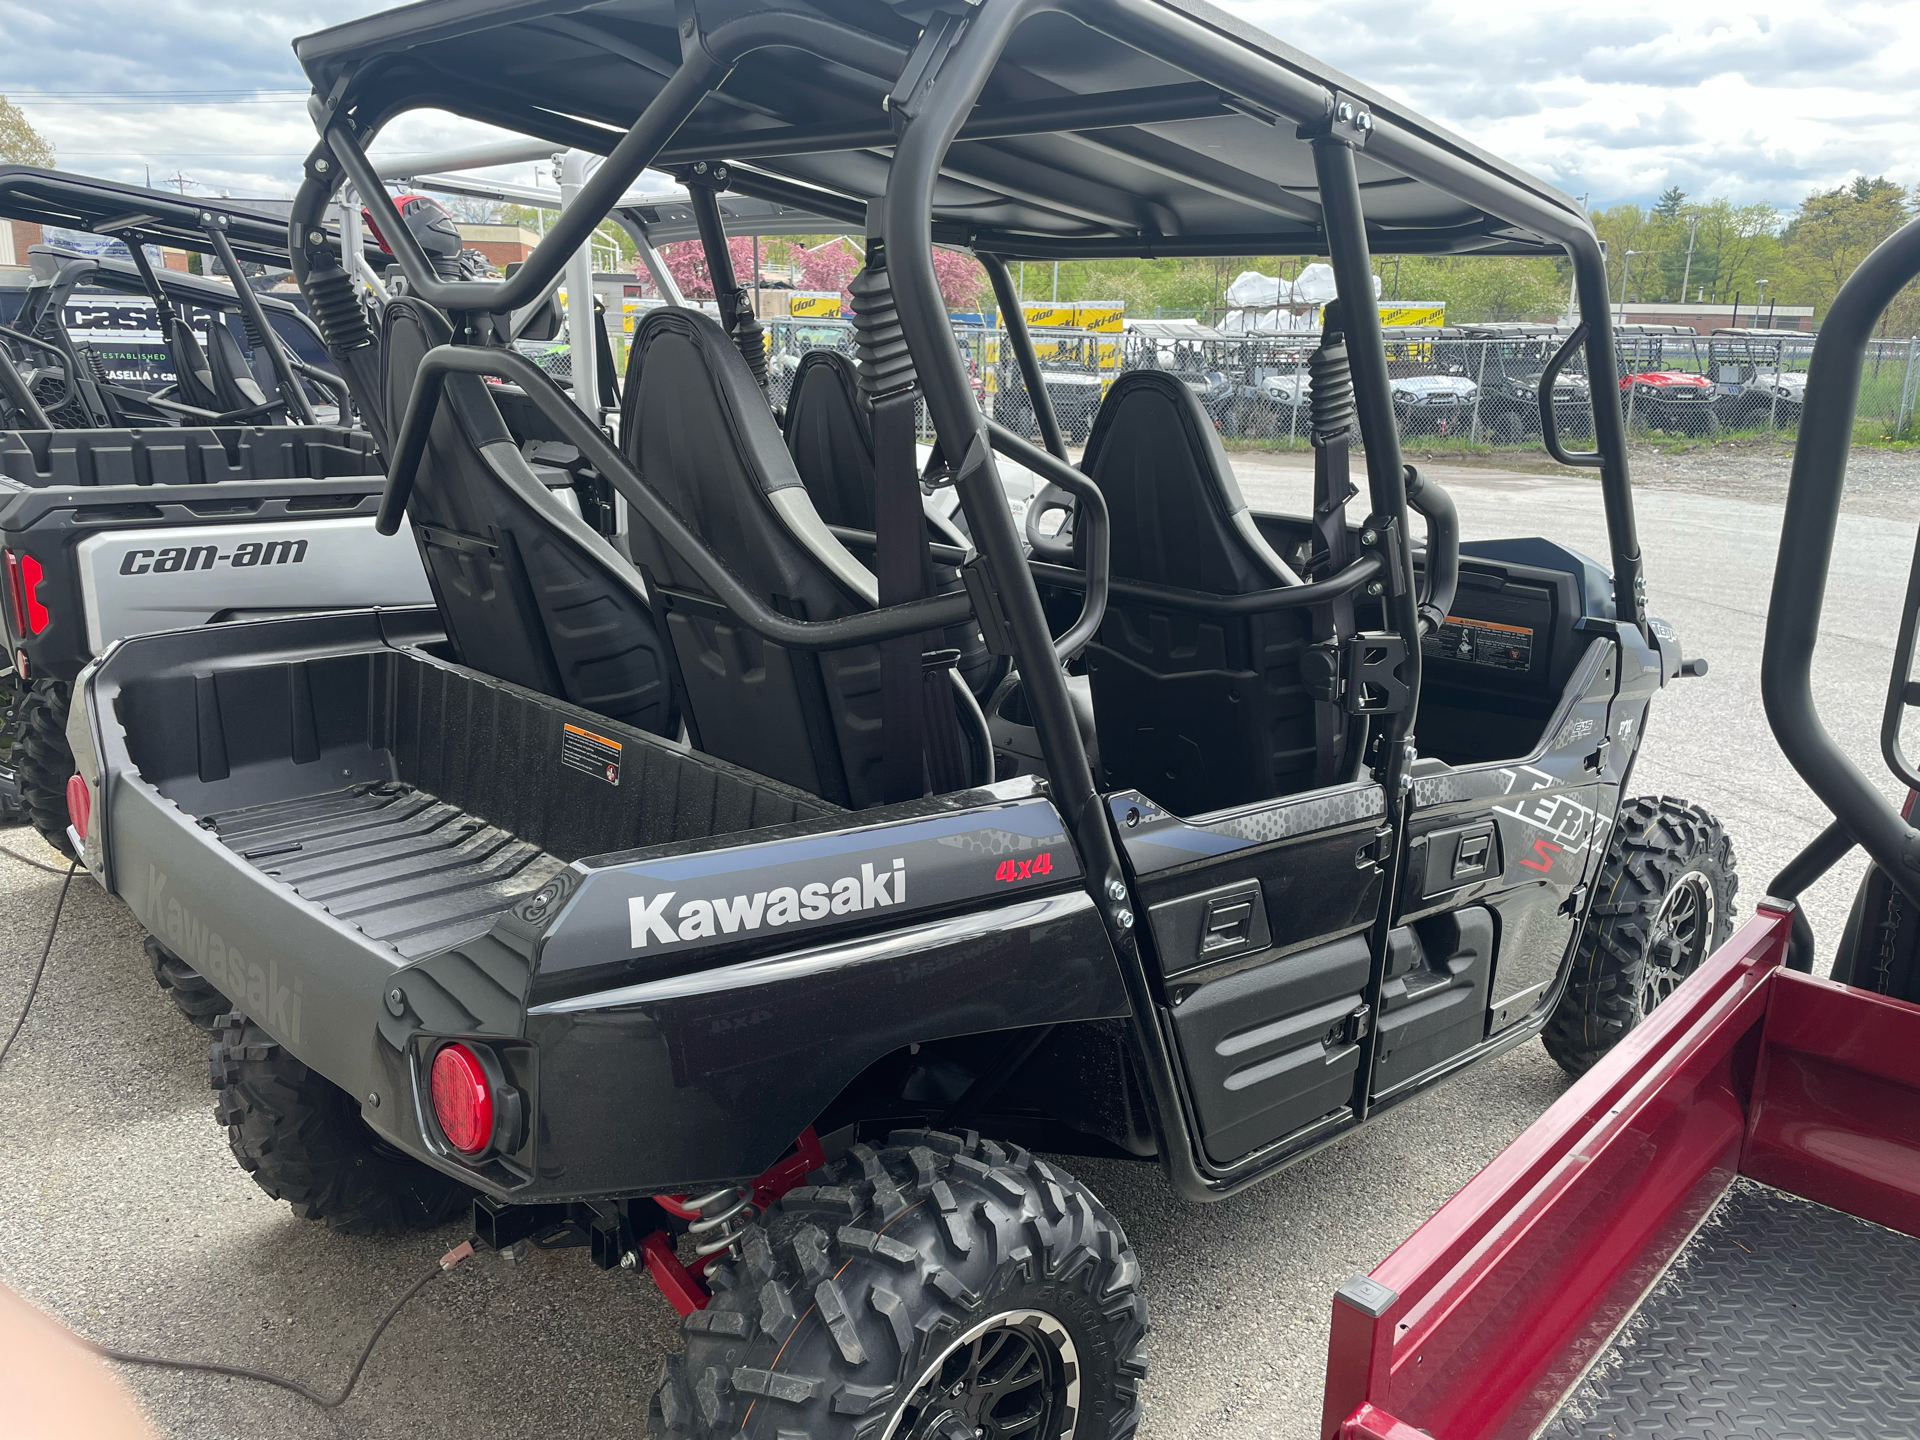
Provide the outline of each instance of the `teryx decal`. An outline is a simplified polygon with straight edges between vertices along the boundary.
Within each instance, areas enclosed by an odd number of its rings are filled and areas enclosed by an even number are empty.
[[[1610,824],[1609,818],[1569,795],[1545,793],[1567,782],[1530,765],[1503,769],[1499,772],[1509,803],[1493,805],[1493,810],[1549,835],[1557,852],[1562,849],[1578,854],[1601,840]],[[1551,869],[1551,860],[1545,866],[1528,861],[1520,862],[1537,869]]]

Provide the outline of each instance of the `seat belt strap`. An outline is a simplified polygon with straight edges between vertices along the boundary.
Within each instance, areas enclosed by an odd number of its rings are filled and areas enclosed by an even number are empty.
[[[884,801],[894,803],[961,788],[967,783],[965,756],[960,734],[951,671],[956,652],[937,648],[944,637],[934,630],[880,642]],[[932,596],[934,592],[933,568],[915,455],[918,390],[909,387],[875,401],[872,420],[876,490],[876,541],[879,601],[882,608]]]
[[[1350,452],[1343,418],[1336,432],[1323,435],[1316,426],[1313,436],[1314,472],[1313,542],[1315,553],[1315,579],[1338,573],[1351,559],[1351,539],[1346,521],[1346,502],[1357,492],[1350,475]],[[1348,748],[1352,719],[1341,700],[1315,699],[1316,787],[1340,783],[1351,769]],[[1344,647],[1357,630],[1351,594],[1343,594],[1312,609],[1315,643]],[[1338,366],[1345,368],[1345,350],[1341,335],[1328,331],[1322,341],[1330,356],[1336,346],[1339,350]]]

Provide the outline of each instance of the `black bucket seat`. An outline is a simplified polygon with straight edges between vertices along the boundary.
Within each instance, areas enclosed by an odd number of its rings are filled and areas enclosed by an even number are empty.
[[[667,307],[650,312],[636,329],[624,387],[621,433],[629,458],[642,477],[769,607],[800,620],[828,621],[876,606],[878,580],[830,531],[801,477],[760,388],[727,335],[711,318],[690,309]],[[698,748],[856,809],[884,799],[881,662],[875,645],[816,652],[794,651],[764,639],[739,622],[683,559],[636,516],[630,542],[677,660],[688,729]],[[853,491],[856,485],[826,492],[829,506]]]
[[[270,393],[254,373],[246,353],[224,316],[215,314],[209,327],[209,362],[212,383],[221,413],[231,413],[262,407],[279,399],[277,383]]]
[[[783,437],[817,513],[828,525],[871,534],[875,531],[877,486],[870,411],[859,402],[856,364],[850,357],[833,351],[813,350],[803,356],[794,374],[784,421]],[[960,652],[957,669],[976,696],[986,696],[1007,668],[989,652],[977,626],[969,620],[946,630],[946,644]],[[965,588],[958,567],[934,564],[935,587],[939,593],[953,593]],[[929,519],[934,540],[965,547],[967,538],[956,530]],[[872,569],[872,547],[848,542],[852,552]]]
[[[1109,786],[1136,788],[1176,813],[1190,815],[1312,788],[1317,764],[1315,701],[1303,685],[1301,659],[1313,640],[1312,614],[1304,607],[1247,615],[1138,599],[1112,594],[1102,626],[1086,652],[1103,769]],[[1111,385],[1091,430],[1082,468],[1100,488],[1111,517],[1111,577],[1222,597],[1273,589],[1299,581],[1257,529],[1212,424],[1192,391],[1171,373],[1145,369],[1124,374]]]
[[[459,663],[647,730],[670,735],[678,728],[669,664],[640,575],[531,469],[504,423],[484,380],[472,375],[449,375],[407,509],[448,635]],[[414,296],[391,301],[383,319],[386,411],[398,426],[424,354],[452,337],[446,319]]]

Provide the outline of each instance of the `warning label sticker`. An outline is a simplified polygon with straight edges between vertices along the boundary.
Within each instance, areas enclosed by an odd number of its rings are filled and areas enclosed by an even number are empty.
[[[568,723],[563,725],[561,756],[563,766],[593,775],[614,786],[620,783],[622,743]]]
[[[1422,643],[1423,654],[1429,657],[1516,671],[1527,671],[1531,665],[1534,631],[1529,628],[1449,615],[1439,629],[1425,637]]]

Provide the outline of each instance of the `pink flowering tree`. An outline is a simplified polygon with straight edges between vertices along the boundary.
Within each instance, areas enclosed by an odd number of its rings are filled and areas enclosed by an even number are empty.
[[[844,302],[851,302],[850,283],[865,261],[843,237],[811,247],[793,244],[790,254],[803,289],[819,292],[839,291]],[[971,256],[937,247],[933,252],[935,276],[948,310],[969,311],[976,309],[987,282],[983,268]],[[691,240],[661,247],[662,261],[687,300],[712,299],[712,283],[700,242]],[[753,250],[751,237],[731,237],[728,244],[737,279],[743,284],[750,284],[753,271]],[[650,291],[652,286],[642,263],[636,259],[635,270]]]
[[[932,253],[935,275],[945,306],[949,311],[968,312],[977,310],[981,293],[988,283],[983,267],[972,256],[960,252],[936,247]]]
[[[693,300],[711,299],[715,296],[702,245],[696,239],[661,246],[660,254],[665,267],[686,299]],[[733,237],[729,239],[729,251],[737,279],[743,284],[751,284],[753,269],[753,244],[750,237]],[[651,280],[642,261],[636,257],[634,268],[646,288],[651,291]]]
[[[848,286],[863,264],[862,258],[842,239],[835,239],[810,248],[796,244],[792,250],[792,258],[800,271],[804,288],[819,292],[840,291],[844,303],[851,300]]]

